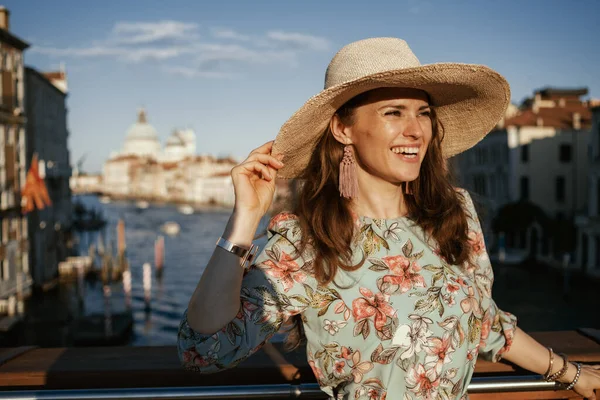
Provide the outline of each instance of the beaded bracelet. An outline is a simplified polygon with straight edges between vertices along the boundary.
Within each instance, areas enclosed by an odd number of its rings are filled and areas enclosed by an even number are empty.
[[[581,374],[581,369],[582,367],[580,363],[573,363],[576,365],[577,369],[576,375],[575,376],[572,382],[567,386],[565,390],[569,390],[573,389],[577,382]]]
[[[563,377],[566,373],[568,369],[568,360],[566,355],[562,353],[559,354],[563,360],[563,367],[558,371],[547,378],[547,381],[555,381]]]
[[[548,381],[548,379],[551,373],[554,361],[554,355],[553,351],[551,347],[548,347],[550,357],[548,370],[545,372],[543,376],[544,380]]]

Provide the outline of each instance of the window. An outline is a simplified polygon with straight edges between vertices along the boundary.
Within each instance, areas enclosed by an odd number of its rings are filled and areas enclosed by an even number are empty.
[[[565,178],[561,176],[557,177],[556,176],[555,189],[555,195],[556,201],[560,203],[564,203],[565,199]]]
[[[521,146],[521,162],[526,163],[529,161],[529,145],[525,145]]]
[[[559,158],[560,162],[571,162],[572,156],[572,150],[571,145],[567,144],[562,144],[560,147],[559,154]]]
[[[523,200],[529,200],[529,182],[528,177],[521,177],[520,182],[520,199]]]

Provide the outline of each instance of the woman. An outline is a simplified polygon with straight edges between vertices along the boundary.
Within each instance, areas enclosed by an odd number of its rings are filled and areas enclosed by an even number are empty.
[[[599,368],[572,363],[536,342],[516,326],[516,317],[498,309],[491,296],[493,274],[475,209],[467,191],[454,189],[449,180],[444,160],[477,144],[502,116],[510,100],[509,86],[501,76],[484,66],[447,63],[422,66],[404,41],[391,38],[375,38],[352,43],[338,52],[327,69],[325,90],[311,99],[285,123],[275,141],[262,145],[231,171],[237,199],[233,213],[183,317],[178,338],[179,355],[185,367],[207,373],[231,368],[255,352],[286,323],[298,321],[307,341],[307,357],[323,391],[333,398],[467,399],[467,389],[478,355],[494,362],[502,357],[593,399],[593,389],[600,387]],[[272,202],[275,176],[304,180],[294,212],[277,214],[269,225],[267,245],[254,260],[252,239],[260,221]]]

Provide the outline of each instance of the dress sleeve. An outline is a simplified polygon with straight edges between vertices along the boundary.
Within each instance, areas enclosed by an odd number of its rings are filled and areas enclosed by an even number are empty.
[[[299,254],[296,248],[300,239],[300,229],[296,215],[285,213],[281,213],[272,218],[267,229],[267,243],[243,277],[240,299],[240,308],[236,317],[220,330],[212,334],[202,334],[193,330],[189,325],[187,319],[187,308],[183,314],[179,327],[177,344],[179,358],[185,368],[203,373],[213,373],[234,367],[261,348],[280,328],[289,318],[304,311],[308,305],[307,293],[317,286],[311,268],[312,262]]]
[[[464,198],[469,227],[468,236],[469,243],[472,247],[472,261],[469,265],[475,277],[475,282],[480,294],[483,315],[481,325],[481,337],[478,350],[480,357],[488,361],[497,362],[501,359],[503,354],[507,352],[512,344],[517,325],[517,318],[512,314],[499,309],[492,297],[492,288],[494,277],[491,261],[487,252],[480,222],[472,200],[468,192],[463,189],[458,190]]]

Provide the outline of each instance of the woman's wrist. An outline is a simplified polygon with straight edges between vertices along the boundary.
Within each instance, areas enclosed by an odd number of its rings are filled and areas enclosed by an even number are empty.
[[[240,246],[250,247],[254,237],[262,216],[255,213],[242,210],[235,210],[230,217],[224,231],[223,236],[227,240]]]
[[[567,372],[559,379],[557,381],[564,384],[568,384],[572,382],[575,377],[577,372],[577,368],[574,363],[568,361],[568,365]]]

